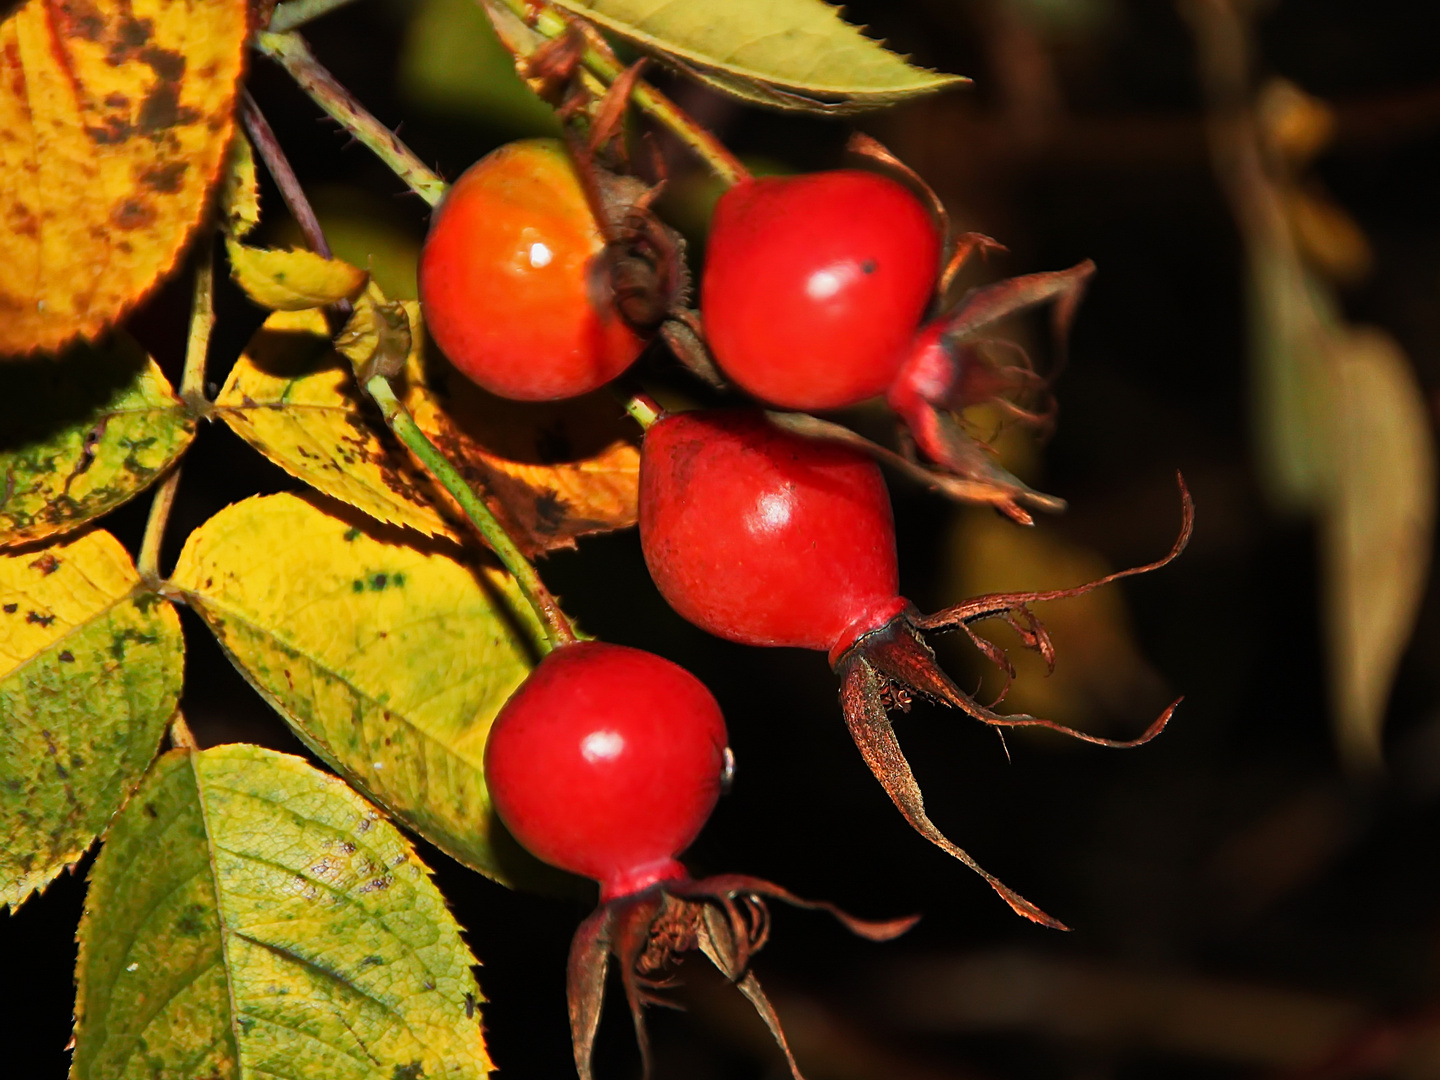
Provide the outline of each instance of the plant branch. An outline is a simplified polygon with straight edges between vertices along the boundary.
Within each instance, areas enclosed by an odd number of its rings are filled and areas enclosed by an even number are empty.
[[[253,145],[279,188],[285,204],[296,221],[312,250],[327,259],[333,256],[318,220],[301,186],[270,125],[247,90],[242,93],[242,120]]]
[[[394,173],[431,206],[438,204],[447,187],[444,180],[420,161],[391,131],[364,108],[314,57],[304,39],[295,31],[285,33],[261,32],[254,39],[256,48],[282,66],[310,98],[360,142],[373,151]]]
[[[210,406],[204,395],[204,381],[210,336],[214,323],[213,298],[213,275],[214,255],[213,234],[206,228],[197,242],[197,256],[188,339],[180,386],[180,397],[195,414],[203,414]],[[165,530],[180,481],[181,469],[178,463],[157,487],[149,511],[137,560],[137,570],[142,579],[153,586],[159,582],[159,562]]]
[[[719,178],[731,185],[749,178],[749,171],[718,139],[660,91],[641,80],[636,82],[630,96],[634,103],[672,133],[706,163]],[[568,33],[570,21],[549,5],[538,6],[530,0],[481,0],[482,7],[494,23],[496,16],[495,8],[499,5],[544,37],[552,40]],[[613,84],[623,73],[623,66],[606,51],[590,46],[581,53],[581,63],[606,86]],[[503,41],[510,36],[501,34]]]
[[[400,440],[454,498],[512,576],[544,626],[549,649],[577,640],[574,630],[553,595],[549,592],[532,564],[528,561],[490,510],[418,426],[385,377],[376,375],[366,382],[365,389],[380,408],[386,423]]]
[[[354,1],[352,0],[289,0],[276,6],[267,29],[272,32],[281,33],[293,30],[328,13]]]

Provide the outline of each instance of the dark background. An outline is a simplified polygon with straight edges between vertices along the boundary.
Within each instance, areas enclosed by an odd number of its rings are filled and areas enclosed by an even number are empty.
[[[1440,1075],[1440,682],[1440,609],[1431,590],[1395,687],[1386,729],[1387,773],[1359,780],[1340,768],[1327,717],[1314,530],[1271,513],[1260,494],[1247,434],[1243,246],[1208,164],[1191,37],[1171,5],[1140,0],[1025,3],[874,0],[847,5],[847,17],[926,65],[974,76],[976,86],[860,121],[927,177],[962,222],[1010,246],[995,274],[1062,268],[1089,257],[1101,268],[1076,325],[1057,429],[1036,479],[1073,508],[1038,528],[1123,566],[1163,552],[1175,521],[1174,469],[1190,478],[1199,511],[1194,542],[1175,566],[1121,586],[1136,641],[1162,685],[1187,696],[1169,732],[1145,749],[1121,753],[1045,739],[1011,739],[1009,762],[993,734],[960,716],[922,705],[897,725],[935,820],[985,865],[1076,929],[1066,935],[1022,923],[974,876],[909,830],[861,763],[839,719],[832,676],[818,655],[743,649],[713,640],[672,614],[650,586],[633,531],[591,540],[542,564],[542,573],[590,633],[668,655],[707,681],[723,703],[740,766],[738,782],[687,859],[695,870],[753,873],[873,917],[925,912],[918,928],[892,945],[861,944],[820,914],[777,911],[774,940],[756,964],[812,1080]],[[1341,294],[1348,318],[1388,328],[1410,355],[1433,408],[1440,379],[1440,9],[1410,0],[1289,0],[1268,6],[1258,22],[1257,73],[1282,75],[1338,107],[1342,128],[1314,175],[1361,225],[1376,252],[1373,273]],[[478,957],[489,1046],[504,1077],[573,1076],[563,1000],[563,958],[583,908],[508,892],[425,849]],[[68,1065],[74,943],[88,861],[0,923],[2,1054],[31,1078],[62,1077]],[[516,131],[516,122],[418,107],[399,90],[395,74],[409,6],[362,0],[306,29],[318,55],[376,114],[450,177]],[[695,961],[685,967],[688,1014],[652,1013],[660,1077],[780,1077],[784,1066],[749,1007]],[[426,209],[362,148],[350,147],[279,72],[257,57],[250,84],[307,186],[346,185],[377,196],[400,228],[422,235]],[[186,612],[185,712],[203,744],[243,739],[303,752]],[[739,153],[801,170],[839,165],[848,124],[746,109],[661,79]],[[221,426],[206,428],[188,458],[165,565],[187,532],[228,502],[293,484]],[[905,592],[925,609],[951,602],[953,508],[897,481],[893,486]],[[184,283],[163,289],[132,322],[173,377],[179,374],[186,298]],[[260,317],[238,294],[226,291],[209,376],[217,383]],[[638,1065],[621,1001],[614,1001],[599,1044],[599,1076],[633,1076]],[[114,514],[109,526],[134,545],[144,523],[145,499]],[[1143,695],[1134,711],[1107,720],[1107,733],[1140,729],[1153,702]]]

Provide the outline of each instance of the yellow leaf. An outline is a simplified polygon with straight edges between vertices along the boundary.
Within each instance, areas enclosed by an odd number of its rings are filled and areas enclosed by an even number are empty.
[[[273,250],[254,248],[227,240],[227,249],[233,278],[256,304],[274,310],[293,311],[321,307],[357,296],[369,280],[366,272],[339,259],[328,259],[308,250]]]
[[[401,393],[420,427],[443,450],[527,554],[573,546],[577,536],[627,527],[636,521],[639,453],[632,430],[618,406],[603,394],[552,405],[534,405],[504,401],[485,394],[440,359],[420,356],[424,338],[418,305],[406,301],[412,348]],[[296,477],[380,520],[459,540],[473,535],[453,501],[380,427],[380,420],[358,406],[350,365],[330,348],[325,320],[318,311],[273,314],[236,365],[216,403],[216,413],[252,445]],[[355,342],[362,360],[366,343]]]
[[[234,431],[295,477],[381,521],[410,527],[426,535],[461,536],[436,509],[440,504],[431,481],[393,440],[381,438],[377,425],[359,406],[349,364],[332,350],[325,316],[318,310],[272,313],[235,365],[215,403],[215,413]]]
[[[194,422],[152,359],[127,335],[117,331],[103,347],[78,343],[58,358],[46,357],[0,365],[0,473],[5,488],[0,491],[0,546],[33,541],[80,526],[122,504],[149,486],[187,447],[194,435]]]
[[[1000,711],[1027,712],[1096,733],[1123,737],[1125,723],[1151,718],[1170,698],[1162,679],[1145,660],[1134,639],[1121,586],[1113,586],[1068,599],[1031,605],[1050,633],[1056,649],[1056,670],[1048,675],[1043,658],[1021,646],[1018,636],[998,620],[976,624],[976,632],[1006,649],[1018,672]],[[991,592],[1064,588],[1102,577],[1113,570],[1097,553],[1040,530],[1020,528],[989,511],[968,511],[956,514],[945,594],[956,599]],[[959,635],[954,635],[952,649],[970,654],[984,677],[987,696],[1001,692],[1004,678]]]
[[[227,235],[236,240],[243,239],[259,224],[260,208],[257,172],[250,143],[242,131],[237,130],[234,134],[227,158],[221,193],[221,201]]]
[[[168,604],[144,590],[124,548],[107,532],[93,532],[43,551],[0,555],[0,812],[0,906],[18,904],[80,858],[140,780],[175,709],[182,677],[183,645],[177,616]]]
[[[483,496],[509,534],[528,555],[575,546],[576,537],[629,527],[638,520],[639,452],[636,429],[605,391],[558,403],[537,404],[506,401],[481,390],[444,361],[414,355],[408,369],[411,377],[404,398],[418,425]]]
[[[224,745],[201,752],[176,750],[162,757],[112,828],[90,878],[79,938],[73,1080],[105,1080],[142,1075],[173,1080],[287,1077],[339,1080],[484,1080],[491,1070],[476,1009],[481,997],[471,969],[476,962],[426,868],[405,839],[354,791],[298,758],[250,745]]]
[[[288,493],[246,500],[220,512],[188,538],[172,579],[214,631],[234,663],[316,753],[417,832],[466,865],[505,883],[554,881],[557,876],[523,853],[497,822],[482,775],[484,741],[499,707],[526,676],[541,630],[510,577],[488,565],[468,564],[436,549],[407,546],[403,535]]]
[[[1429,573],[1435,515],[1436,452],[1423,393],[1399,344],[1378,329],[1350,330],[1334,354],[1332,374],[1336,384],[1330,442],[1333,459],[1333,492],[1321,520],[1322,564],[1333,699],[1341,751],[1353,766],[1372,769],[1380,763],[1382,724],[1394,675],[1414,625]]]
[[[841,113],[879,107],[968,82],[965,78],[918,69],[842,20],[837,8],[818,0],[668,0],[556,0],[556,5],[585,18],[725,92],[752,102],[778,108]]]
[[[230,141],[235,91],[248,30],[246,0],[27,0],[0,22],[0,355],[56,350],[78,335],[91,339],[137,302],[173,267],[190,233],[200,219]]]

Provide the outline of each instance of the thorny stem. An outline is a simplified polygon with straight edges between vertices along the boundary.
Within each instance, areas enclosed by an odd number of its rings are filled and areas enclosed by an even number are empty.
[[[431,206],[438,204],[447,187],[444,180],[420,161],[395,135],[364,108],[314,57],[305,41],[297,32],[261,32],[253,38],[257,48],[284,68],[308,96],[360,142],[373,151],[394,173]]]
[[[364,387],[380,408],[386,423],[400,440],[455,499],[514,579],[545,628],[548,646],[545,651],[577,640],[575,632],[554,597],[547,589],[534,567],[524,556],[490,510],[416,424],[387,379],[382,376],[373,376]]]
[[[248,91],[244,91],[242,98],[242,120],[252,143],[278,187],[289,211],[295,219],[312,250],[327,259],[332,257],[332,252],[317,218],[299,182],[272,129]]]
[[[353,1],[351,0],[289,0],[276,6],[267,29],[272,32],[283,33],[297,28]]]
[[[636,83],[631,94],[632,101],[670,131],[704,161],[714,173],[729,186],[749,178],[748,170],[716,137],[693,119],[662,93],[642,80]],[[530,0],[499,0],[515,15],[547,39],[555,39],[567,32],[570,23],[550,6],[537,6]],[[596,48],[588,47],[582,54],[581,63],[608,87],[623,73],[622,66]],[[489,2],[481,4],[488,10]]]
[[[180,397],[195,414],[203,414],[209,405],[204,396],[205,362],[214,321],[213,302],[213,271],[214,255],[212,234],[206,229],[197,243],[197,257],[188,340],[180,386]],[[153,585],[159,581],[159,560],[165,530],[178,488],[181,470],[178,463],[159,485],[152,500],[137,560],[137,570],[143,580]]]

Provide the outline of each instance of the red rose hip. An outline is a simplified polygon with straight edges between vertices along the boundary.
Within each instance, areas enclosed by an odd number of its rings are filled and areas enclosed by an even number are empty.
[[[872,461],[849,447],[783,431],[758,412],[736,410],[672,415],[653,423],[644,437],[640,482],[640,531],[643,554],[659,591],[677,612],[713,634],[746,644],[802,647],[826,652],[840,679],[843,715],[863,757],[908,822],[921,834],[983,876],[1018,914],[1048,925],[1062,925],[989,874],[928,819],[920,790],[896,737],[887,712],[923,695],[996,727],[1043,726],[1101,745],[1132,746],[1150,740],[1167,724],[1173,704],[1137,740],[1100,739],[1029,715],[1002,715],[974,700],[940,669],[923,633],[964,629],[987,656],[1013,675],[1004,652],[968,631],[971,623],[1002,617],[1018,631],[1024,644],[1053,659],[1050,640],[1027,604],[1078,595],[1113,580],[1156,568],[1177,556],[1191,531],[1191,505],[1182,483],[1184,517],[1180,537],[1165,559],[1068,590],[988,595],[925,616],[898,595],[893,523],[883,478]]]
[[[511,399],[541,401],[568,398],[599,388],[624,371],[638,356],[644,344],[608,299],[596,303],[591,273],[605,243],[572,163],[559,141],[535,139],[504,145],[469,168],[452,186],[435,214],[419,263],[419,289],[425,322],[439,347],[461,372],[492,393]]]
[[[685,873],[674,858],[694,840],[715,806],[724,770],[727,733],[719,706],[703,684],[680,666],[648,652],[602,642],[584,642],[550,652],[506,704],[494,722],[485,750],[486,780],[500,818],[523,845],[546,862],[601,882],[603,898],[626,894]]]
[[[707,245],[700,303],[707,339],[722,370],[746,391],[768,402],[796,409],[824,409],[852,404],[883,392],[891,385],[935,290],[941,250],[940,231],[929,210],[903,185],[873,172],[840,170],[793,177],[773,177],[745,181],[728,190],[718,202]]]
[[[740,987],[772,1029],[797,1079],[800,1074],[749,961],[769,934],[765,898],[833,913],[850,931],[881,941],[908,930],[915,918],[878,922],[858,921],[826,903],[803,900],[769,882],[737,874],[692,880],[674,857],[690,844],[714,808],[728,764],[725,724],[715,699],[694,676],[663,658],[635,649],[595,641],[563,645],[545,657],[502,709],[489,732],[485,754],[486,780],[497,812],[516,838],[538,858],[601,882],[601,906],[576,931],[568,964],[567,985],[575,1060],[581,1080],[592,1080],[591,1057],[611,955],[615,957],[632,1011],[648,1077],[648,1045],[642,1014],[684,952],[703,950]]]

